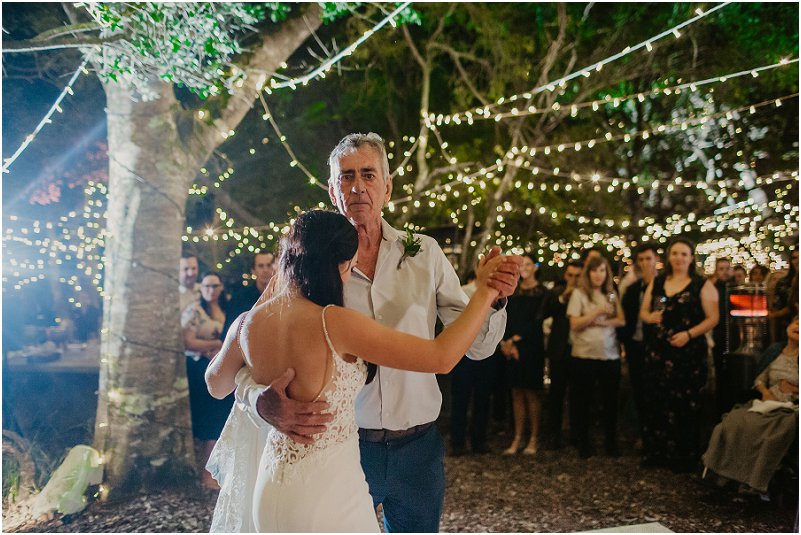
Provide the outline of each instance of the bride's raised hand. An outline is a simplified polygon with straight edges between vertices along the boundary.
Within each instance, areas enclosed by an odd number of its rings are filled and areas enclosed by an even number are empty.
[[[480,289],[485,289],[497,298],[499,291],[493,284],[493,278],[497,276],[499,268],[504,265],[504,256],[498,254],[481,258],[476,269],[476,287]]]
[[[518,255],[502,255],[500,246],[494,246],[488,252],[486,256],[482,256],[478,266],[481,266],[483,262],[489,261],[495,258],[502,258],[503,262],[495,269],[490,279],[489,285],[499,291],[498,298],[502,298],[507,297],[513,294],[519,281],[519,272],[523,258]]]

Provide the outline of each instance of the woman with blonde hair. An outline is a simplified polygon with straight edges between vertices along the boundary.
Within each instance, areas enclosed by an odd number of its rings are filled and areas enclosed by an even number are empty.
[[[611,456],[620,456],[617,441],[617,404],[620,376],[620,352],[615,328],[625,325],[624,314],[612,282],[611,268],[607,260],[599,255],[591,255],[586,261],[577,285],[571,296],[566,312],[570,322],[572,341],[570,395],[575,417],[575,435],[580,458],[588,458],[594,453],[590,435],[590,412],[596,387],[600,392],[603,424],[605,435],[605,452]]]

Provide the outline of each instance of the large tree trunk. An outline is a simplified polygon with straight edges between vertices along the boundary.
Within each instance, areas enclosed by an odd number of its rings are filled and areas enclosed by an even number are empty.
[[[194,455],[188,407],[188,394],[181,336],[177,269],[189,181],[195,172],[184,152],[173,117],[177,103],[170,85],[154,80],[160,98],[150,102],[136,102],[128,90],[117,84],[107,84],[109,159],[108,236],[106,244],[104,320],[102,333],[100,385],[94,444],[103,454],[106,465],[106,483],[111,492],[127,492],[138,488],[183,482],[194,470]]]
[[[107,498],[141,489],[185,484],[196,472],[194,459],[183,348],[180,325],[178,268],[188,187],[197,170],[223,140],[219,133],[235,128],[250,109],[260,89],[259,80],[268,79],[321,24],[320,8],[315,3],[305,8],[305,15],[286,21],[277,32],[267,35],[244,67],[248,76],[239,93],[231,96],[212,125],[196,121],[190,131],[181,136],[175,120],[183,114],[171,86],[154,78],[151,83],[159,98],[141,103],[125,86],[110,83],[105,86],[108,114],[109,192],[105,268],[104,315],[101,342],[100,380],[94,445],[104,457]]]

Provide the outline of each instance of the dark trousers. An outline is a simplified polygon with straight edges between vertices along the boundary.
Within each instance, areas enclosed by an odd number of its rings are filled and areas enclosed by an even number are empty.
[[[493,421],[505,430],[509,422],[508,417],[511,405],[511,389],[507,386],[506,373],[506,358],[498,349],[494,354],[486,360],[493,363],[494,372],[492,378],[492,415]]]
[[[645,347],[643,342],[633,340],[629,340],[625,345],[626,357],[629,373],[629,379],[636,411],[637,415],[638,429],[639,436],[642,437],[644,419],[648,413],[645,405],[646,401],[645,388],[646,390],[645,367]]]
[[[590,415],[592,408],[595,404],[594,398],[597,384],[599,392],[603,426],[605,434],[605,443],[607,450],[617,449],[617,423],[618,399],[620,376],[620,360],[603,360],[585,359],[572,357],[570,368],[571,381],[570,388],[571,410],[575,416],[575,435],[580,453],[586,453],[592,451],[592,444],[590,438]]]
[[[547,410],[545,418],[545,428],[548,435],[547,440],[555,447],[560,447],[562,439],[561,435],[562,431],[564,402],[568,390],[570,358],[569,351],[569,345],[566,354],[558,358],[553,358],[549,360],[549,369],[550,383],[547,400]],[[573,423],[571,418],[571,432],[572,434]]]
[[[496,367],[491,357],[487,359],[476,361],[464,356],[450,373],[452,398],[451,413],[451,446],[456,449],[463,449],[465,445],[468,426],[468,415],[471,397],[473,401],[472,419],[470,430],[471,445],[474,451],[486,448],[488,423],[490,410],[490,399],[494,382]]]
[[[383,442],[368,442],[360,439],[361,462],[375,507],[382,503],[386,532],[438,532],[444,500],[445,485],[444,462],[444,445],[441,436],[435,425],[420,434],[398,440]]]

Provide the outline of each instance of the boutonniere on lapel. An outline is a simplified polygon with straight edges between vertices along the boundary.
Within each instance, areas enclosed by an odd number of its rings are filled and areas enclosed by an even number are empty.
[[[406,231],[406,237],[403,241],[404,250],[403,254],[398,263],[397,267],[398,271],[406,258],[411,258],[417,255],[421,250],[421,238],[415,237],[411,229],[407,228]]]

